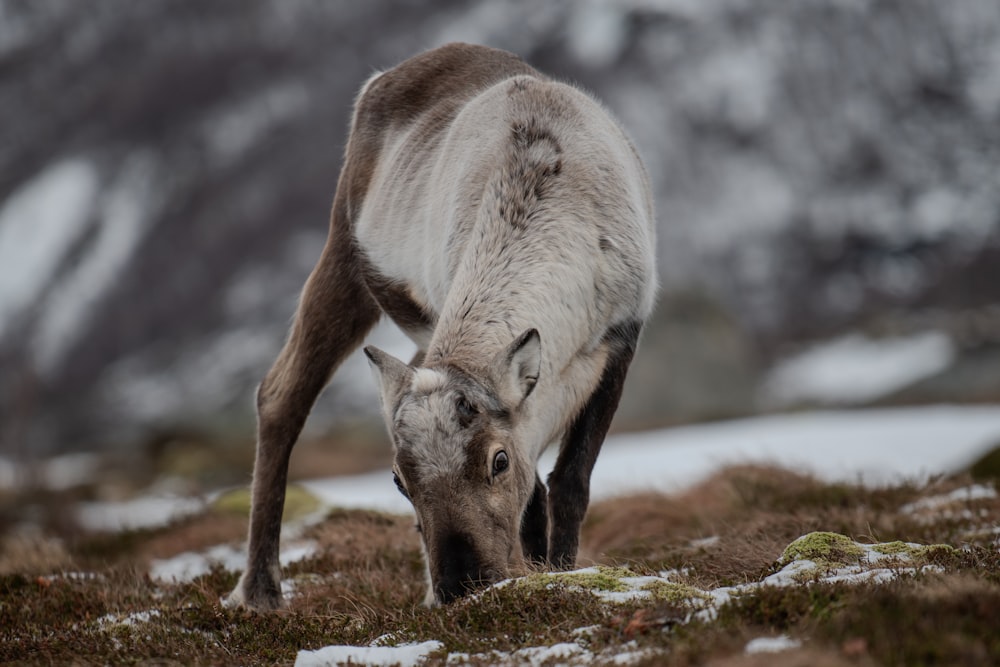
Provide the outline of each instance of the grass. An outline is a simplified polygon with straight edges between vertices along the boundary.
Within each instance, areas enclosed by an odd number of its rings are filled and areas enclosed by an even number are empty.
[[[228,502],[165,528],[93,536],[75,530],[8,533],[0,547],[0,663],[290,664],[299,650],[334,644],[362,646],[439,640],[445,648],[430,655],[427,664],[444,664],[448,653],[467,653],[470,664],[493,664],[498,654],[571,641],[585,648],[599,665],[626,651],[641,665],[987,665],[1000,663],[1000,554],[992,528],[1000,525],[1000,499],[955,500],[932,513],[905,511],[905,505],[972,484],[968,475],[877,489],[826,483],[776,468],[736,466],[677,496],[641,495],[593,505],[582,535],[581,564],[600,566],[584,574],[536,575],[445,607],[423,608],[424,572],[418,537],[411,519],[366,511],[334,510],[302,535],[319,546],[313,555],[286,568],[284,575],[296,582],[296,594],[285,611],[264,615],[224,608],[218,601],[234,586],[237,575],[218,567],[188,583],[166,584],[149,578],[151,561],[244,539],[245,519]],[[887,582],[850,583],[819,578],[794,586],[743,586],[773,574],[794,558],[812,557],[832,568],[859,561],[859,544],[877,544],[874,551],[924,566]],[[668,570],[671,575],[641,584],[648,596],[615,602],[600,601],[596,592],[621,593],[630,578]],[[748,655],[743,649],[751,639],[783,635],[800,641],[801,645],[778,654]],[[736,586],[728,601],[705,613],[713,589]],[[952,546],[914,549],[910,544]]]

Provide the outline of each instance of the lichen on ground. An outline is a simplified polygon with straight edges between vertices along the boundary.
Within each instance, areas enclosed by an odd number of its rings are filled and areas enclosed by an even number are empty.
[[[951,553],[955,551],[954,547],[944,544],[923,545],[899,541],[875,544],[870,546],[871,551],[887,557],[901,558],[913,563],[925,563],[936,555],[944,553]]]
[[[650,592],[653,598],[659,601],[669,602],[679,604],[693,604],[710,600],[711,596],[704,591],[689,585],[672,582],[661,579],[657,579],[642,586],[642,590]]]
[[[555,585],[562,585],[594,591],[625,592],[630,589],[622,580],[622,578],[636,576],[626,568],[617,567],[597,566],[571,572],[549,573],[538,573],[516,580],[516,585],[530,589],[543,589]]]
[[[862,546],[844,535],[823,531],[817,531],[803,536],[792,542],[784,551],[778,561],[778,565],[786,565],[798,560],[810,560],[818,566],[827,569],[855,564],[859,563],[863,557],[865,552]]]
[[[297,484],[290,484],[287,486],[282,518],[283,522],[293,521],[304,518],[322,508],[323,504],[314,494]],[[250,489],[245,487],[231,490],[221,494],[212,502],[211,507],[221,513],[244,515],[249,516],[250,508]]]

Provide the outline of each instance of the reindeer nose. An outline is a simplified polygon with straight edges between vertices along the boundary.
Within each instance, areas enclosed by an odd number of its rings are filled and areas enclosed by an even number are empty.
[[[471,539],[466,533],[452,532],[444,536],[439,542],[439,556],[434,585],[435,598],[441,603],[446,604],[498,579],[494,571],[483,567]]]
[[[435,586],[435,597],[439,604],[449,604],[455,600],[467,594],[470,591],[463,586],[456,586],[451,582],[447,583],[440,583]]]
[[[445,581],[439,581],[435,586],[435,598],[441,604],[447,604],[457,599],[498,581],[503,578],[494,574],[480,573],[460,580],[452,579]]]

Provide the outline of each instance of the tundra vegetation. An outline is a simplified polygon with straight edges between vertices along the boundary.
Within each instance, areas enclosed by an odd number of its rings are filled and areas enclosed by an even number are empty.
[[[300,525],[301,537],[316,545],[311,555],[284,568],[287,608],[267,615],[224,607],[220,602],[240,575],[219,565],[190,580],[172,584],[150,576],[154,561],[225,545],[239,548],[244,538],[247,503],[231,497],[181,521],[149,530],[97,534],[84,532],[69,521],[50,521],[36,532],[7,531],[0,554],[0,662],[219,664],[289,664],[302,652],[330,645],[393,646],[436,641],[424,664],[523,662],[608,664],[626,654],[634,664],[699,665],[992,665],[1000,661],[1000,550],[997,546],[1000,502],[991,481],[975,481],[968,473],[881,488],[825,483],[783,469],[745,466],[727,469],[677,495],[637,495],[593,504],[583,527],[580,562],[593,566],[578,572],[538,572],[441,607],[426,608],[420,542],[411,517],[331,508],[305,527],[297,514],[286,516],[286,532]],[[56,500],[66,509],[74,499],[63,495]],[[759,653],[760,648],[784,648],[778,653]]]

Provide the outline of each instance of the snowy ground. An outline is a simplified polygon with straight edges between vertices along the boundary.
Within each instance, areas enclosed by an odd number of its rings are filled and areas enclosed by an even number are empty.
[[[591,567],[569,572],[531,575],[525,578],[499,582],[494,588],[509,586],[563,586],[591,593],[598,601],[618,603],[634,600],[669,600],[687,613],[671,622],[687,623],[695,618],[714,619],[720,607],[734,598],[764,586],[781,587],[800,585],[804,582],[839,582],[854,584],[877,581],[884,582],[936,567],[921,562],[928,547],[906,543],[862,544],[833,533],[811,533],[793,541],[779,560],[780,570],[758,581],[707,590],[698,589],[675,581],[676,571],[664,571],[655,576],[637,576],[625,568]],[[447,664],[485,663],[512,665],[539,665],[554,659],[560,664],[587,664],[597,660],[624,665],[654,656],[655,650],[614,650],[595,653],[588,649],[587,636],[592,629],[583,626],[572,633],[579,641],[561,643],[550,646],[525,647],[510,653],[495,651],[477,654],[452,653],[447,656]],[[377,639],[370,647],[329,646],[314,650],[303,650],[298,653],[296,667],[319,667],[343,664],[392,665],[417,665],[428,655],[444,650],[444,644],[436,641],[382,647]],[[753,638],[743,650],[748,654],[778,652],[797,648],[801,643],[786,636]],[[830,553],[849,554],[833,561],[824,560]],[[475,604],[474,599],[458,604]],[[644,622],[656,625],[655,618]]]
[[[955,346],[947,335],[938,331],[926,331],[909,337],[872,340],[861,334],[855,333],[822,343],[784,360],[771,369],[763,383],[762,391],[764,403],[777,407],[814,403],[828,406],[843,405],[862,405],[945,370],[954,362],[956,355]]]
[[[703,480],[725,465],[744,463],[774,464],[811,473],[823,480],[884,484],[906,480],[917,481],[965,467],[988,449],[1000,443],[1000,407],[936,406],[932,407],[850,411],[821,411],[769,416],[615,436],[607,440],[592,477],[592,500],[598,500],[647,490],[675,492]],[[327,506],[374,509],[394,513],[410,513],[410,505],[392,485],[390,470],[362,474],[304,481],[301,485]],[[88,528],[103,530],[152,526],[199,510],[208,499],[160,496],[119,503],[87,503],[79,509],[79,519]],[[544,454],[540,466],[546,474],[553,464],[555,451]]]
[[[935,406],[922,408],[810,412],[762,417],[618,436],[609,440],[593,474],[592,496],[595,501],[647,490],[675,492],[702,481],[726,465],[752,463],[773,464],[810,473],[825,481],[862,482],[870,486],[922,480],[932,475],[959,471],[1000,442],[1000,407]],[[789,586],[807,580],[854,582],[882,582],[928,569],[923,544],[862,544],[833,533],[812,533],[789,545],[772,575],[736,586],[702,590],[680,583],[672,570],[641,577],[621,568],[591,568],[571,573],[530,575],[526,585],[549,585],[546,576],[561,585],[580,586],[605,603],[662,595],[680,599],[692,618],[711,619],[730,597],[764,586]],[[316,543],[301,538],[303,526],[320,519],[330,507],[369,508],[394,513],[410,513],[410,506],[391,484],[391,473],[387,470],[367,474],[305,481],[298,484],[318,500],[319,508],[284,526],[281,559],[283,567],[316,553]],[[201,510],[214,499],[159,495],[139,498],[123,503],[84,503],[77,509],[79,521],[96,530],[148,527]],[[578,629],[579,641],[546,646],[523,647],[510,654],[448,655],[448,663],[485,662],[538,665],[550,661],[571,664],[614,661],[621,665],[651,657],[647,651],[628,643],[615,655],[589,651],[585,628]],[[333,646],[298,653],[297,665],[366,664],[421,664],[428,657],[441,658],[444,645],[437,641],[393,646],[393,638],[366,646]],[[189,552],[151,563],[150,578],[165,583],[190,581],[218,565],[235,572],[245,564],[245,549],[221,544],[200,553]],[[992,486],[974,485],[910,503],[899,512],[932,518],[947,511],[970,511],[963,506],[972,500],[997,498]],[[796,640],[782,636],[757,638],[746,645],[746,654],[795,649]],[[59,459],[42,473],[56,487],[67,483],[67,461]],[[102,618],[101,622],[113,626],[148,622],[152,615]],[[822,549],[832,541],[835,552],[850,557],[833,563]],[[296,595],[296,580],[289,579],[282,586],[286,598]],[[594,577],[615,580],[610,590],[592,586]],[[542,459],[543,471],[551,466],[554,452]],[[523,580],[513,580],[499,585],[524,585]]]

